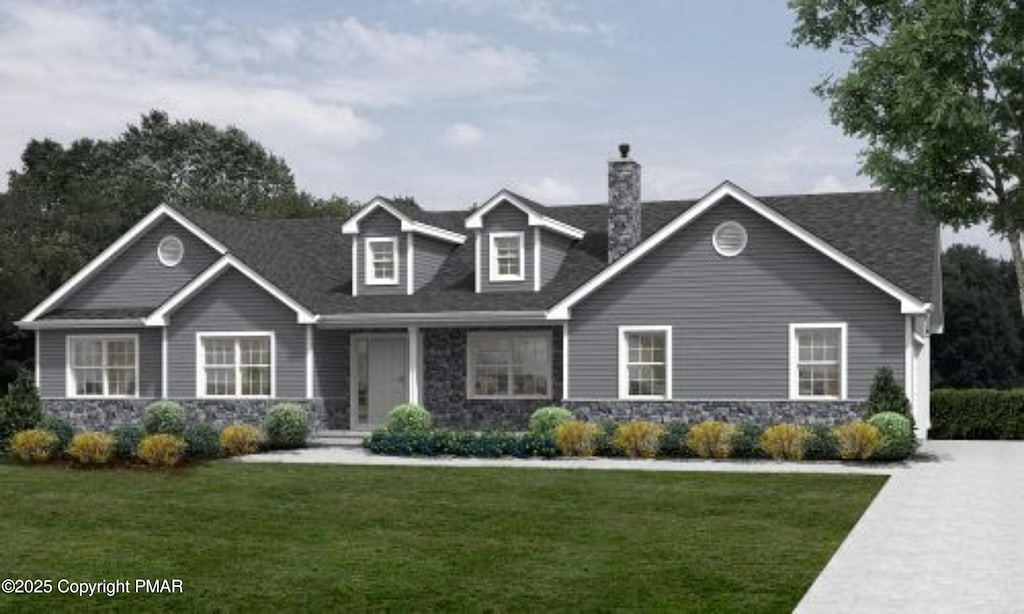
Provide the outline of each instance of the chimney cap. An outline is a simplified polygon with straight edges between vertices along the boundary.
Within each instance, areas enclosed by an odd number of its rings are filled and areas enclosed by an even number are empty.
[[[629,157],[630,147],[629,143],[623,143],[618,146],[619,151],[621,159],[626,159]]]

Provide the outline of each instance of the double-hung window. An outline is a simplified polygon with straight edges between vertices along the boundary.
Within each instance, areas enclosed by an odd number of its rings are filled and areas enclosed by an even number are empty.
[[[68,369],[67,393],[71,397],[138,397],[138,337],[134,335],[118,335],[116,336],[71,336],[67,337]]]
[[[398,252],[398,240],[394,237],[385,237],[381,238],[365,238],[366,253],[365,258],[365,280],[367,285],[394,285],[398,283],[399,275]]]
[[[668,399],[672,397],[672,330],[670,326],[623,326],[619,330],[619,398]]]
[[[273,397],[273,354],[274,350],[273,335],[269,333],[213,334],[198,333],[199,372],[197,377],[199,397]]]
[[[790,324],[790,397],[797,399],[845,399],[847,392],[846,366],[847,344],[847,328],[845,323],[830,323],[826,324]]]
[[[469,398],[551,398],[551,332],[527,331],[523,332],[468,332],[467,354],[467,373],[468,394]]]
[[[489,234],[489,280],[498,282],[505,281],[521,281],[525,280],[524,269],[525,250],[523,232],[494,232]]]

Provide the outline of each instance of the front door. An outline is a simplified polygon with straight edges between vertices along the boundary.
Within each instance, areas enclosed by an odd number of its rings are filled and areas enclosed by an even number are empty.
[[[383,425],[390,410],[396,405],[408,402],[407,374],[408,370],[407,340],[404,335],[384,334],[353,335],[353,371],[352,425],[353,429],[372,429]]]

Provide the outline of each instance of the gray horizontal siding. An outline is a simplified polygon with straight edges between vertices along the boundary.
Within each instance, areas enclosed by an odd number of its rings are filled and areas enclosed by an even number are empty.
[[[405,295],[407,291],[406,278],[407,274],[406,249],[407,234],[401,231],[401,224],[399,220],[382,209],[378,209],[360,221],[359,228],[361,232],[353,237],[357,242],[358,255],[355,272],[358,285],[358,294],[363,295]],[[396,259],[398,267],[398,283],[393,285],[366,285],[366,263],[368,255],[365,239],[373,237],[389,237],[398,238]]]
[[[168,373],[170,397],[191,398],[196,396],[196,369],[197,365],[196,334],[200,332],[240,332],[273,331],[275,335],[275,391],[278,398],[304,398],[306,394],[306,348],[305,325],[298,324],[294,312],[237,271],[229,270],[220,276],[177,310],[170,315],[168,330]]]
[[[783,399],[789,396],[789,323],[848,322],[848,397],[854,399],[866,397],[875,368],[888,364],[901,379],[904,368],[904,321],[898,302],[744,206],[727,201],[710,210],[572,309],[570,336],[570,398],[615,398],[618,394],[618,325],[673,325],[673,397],[679,399]],[[721,258],[712,246],[712,231],[719,223],[732,219],[745,225],[749,238],[745,252],[734,258]]]
[[[412,237],[414,268],[414,290],[417,291],[431,281],[453,250],[452,244],[419,235]]]
[[[349,383],[350,373],[349,369],[350,355],[349,345],[350,331],[334,329],[316,329],[314,339],[315,375],[314,386],[314,396],[318,397],[347,399],[349,395]]]
[[[533,261],[533,229],[527,225],[527,215],[511,204],[503,203],[495,207],[484,216],[482,232],[478,235],[480,243],[480,292],[491,292],[528,291],[533,289],[534,266]],[[489,282],[490,250],[490,232],[522,232],[524,240],[524,280],[511,282]]]
[[[569,250],[572,240],[546,230],[541,230],[541,257],[540,261],[541,273],[541,283],[542,287],[554,279],[558,272]]]
[[[139,329],[77,329],[72,331],[64,330],[39,330],[38,335],[40,362],[39,368],[40,376],[39,388],[42,398],[59,398],[66,397],[67,373],[67,337],[78,335],[113,335],[136,334],[139,339],[139,397],[159,397],[161,393],[161,328],[141,328]]]
[[[189,231],[171,219],[166,219],[158,223],[101,270],[75,293],[60,304],[61,308],[76,309],[97,309],[127,307],[150,307],[159,305],[217,260],[218,253]],[[161,239],[171,234],[180,239],[184,248],[183,260],[175,267],[167,267],[160,263],[157,256],[157,247]]]

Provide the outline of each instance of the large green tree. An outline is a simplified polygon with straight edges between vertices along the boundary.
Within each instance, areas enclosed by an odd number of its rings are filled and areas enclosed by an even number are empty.
[[[296,217],[349,214],[352,203],[340,196],[320,200],[298,190],[288,165],[236,127],[220,128],[201,121],[172,121],[165,112],[151,111],[115,138],[106,140],[79,139],[66,146],[51,140],[31,140],[21,155],[22,168],[10,172],[7,193],[0,193],[0,394],[18,367],[29,366],[32,341],[12,324],[160,202],[242,215]]]
[[[879,185],[904,194],[916,193],[922,204],[944,223],[959,227],[984,222],[1010,243],[1017,282],[1018,307],[1024,314],[1024,260],[1020,239],[1024,226],[1024,192],[1020,186],[1024,171],[1024,7],[1016,0],[788,0],[797,20],[792,37],[795,45],[838,50],[853,56],[846,75],[826,78],[815,91],[829,101],[832,120],[848,134],[866,140],[861,169]]]

